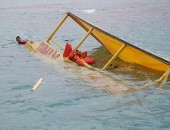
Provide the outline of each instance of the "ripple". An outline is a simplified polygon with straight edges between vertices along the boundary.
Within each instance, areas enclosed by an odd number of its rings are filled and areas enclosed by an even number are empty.
[[[20,114],[23,114],[32,112],[36,112],[41,113],[43,111],[37,108],[29,107],[31,108],[24,108],[24,109],[19,111]]]
[[[21,86],[14,87],[10,90],[16,91],[14,90],[22,90],[31,89],[32,85],[19,85]]]
[[[102,96],[100,95],[95,95],[91,96],[86,96],[78,97],[73,99],[65,100],[61,102],[56,103],[48,105],[48,107],[53,108],[59,108],[71,106],[75,105],[85,100],[87,101],[88,100],[92,98],[97,98]]]
[[[13,100],[7,100],[4,102],[3,103],[3,104],[10,105],[23,104],[29,101],[23,100],[17,100],[11,99]]]

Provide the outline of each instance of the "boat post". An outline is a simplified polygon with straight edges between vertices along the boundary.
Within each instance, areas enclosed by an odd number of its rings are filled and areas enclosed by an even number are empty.
[[[55,34],[59,29],[61,26],[65,21],[69,15],[68,12],[61,21],[56,28],[51,34],[46,41],[48,44],[49,42]]]
[[[82,39],[77,46],[77,48],[76,46],[74,50],[77,50],[82,44],[91,33],[93,30],[93,29],[92,27]]]
[[[113,54],[113,56],[106,64],[102,69],[105,70],[109,67],[112,62],[113,64],[114,59],[115,61],[116,59],[119,55],[124,49],[126,46],[126,44],[124,44],[115,54],[114,56]]]
[[[162,88],[163,86],[167,81],[170,74],[170,66],[169,66],[166,72],[158,79],[153,82],[157,83],[161,81],[163,82],[159,85],[159,88]]]
[[[29,47],[30,45],[30,50],[31,52],[31,48],[34,52],[39,53],[35,48],[34,50],[34,47],[32,45],[29,41],[25,42],[28,43]]]
[[[93,26],[82,39],[77,46],[76,46],[74,50],[76,51],[82,44],[92,32],[93,30]],[[90,69],[94,69],[95,71],[95,68],[88,64],[84,61],[81,59],[80,59],[83,64],[88,68]]]

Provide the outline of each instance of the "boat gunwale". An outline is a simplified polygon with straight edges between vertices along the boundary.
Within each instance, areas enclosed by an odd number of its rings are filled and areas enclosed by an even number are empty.
[[[156,59],[168,65],[169,67],[170,65],[170,61],[166,60],[162,58],[147,51],[132,44],[117,37],[109,33],[94,25],[86,21],[81,18],[79,18],[79,17],[75,15],[70,12],[67,12],[67,13],[72,19],[72,16],[78,19],[79,19],[89,25],[93,27],[93,28],[98,30],[113,38],[122,42],[125,44],[129,45],[130,46],[143,52]],[[102,44],[100,40],[98,38],[97,40],[95,36],[94,38]],[[85,29],[86,31],[88,30],[86,29]],[[92,35],[94,35],[93,32]]]

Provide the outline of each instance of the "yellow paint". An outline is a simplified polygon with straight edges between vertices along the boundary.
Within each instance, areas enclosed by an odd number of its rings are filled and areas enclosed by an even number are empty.
[[[43,80],[43,78],[40,78],[37,82],[33,87],[31,90],[32,91],[36,90],[40,84]]]
[[[87,38],[91,33],[92,33],[93,29],[92,27],[82,39],[80,42],[74,50],[77,50]]]
[[[170,67],[170,62],[148,53],[148,52],[145,51],[134,46],[133,45],[126,42],[112,35],[105,32],[99,28],[96,27],[83,20],[76,16],[71,13],[68,13],[71,18],[84,29],[87,31],[93,28],[93,31],[92,36],[101,44],[113,55],[118,51],[121,46],[125,44],[127,45],[125,49],[121,53],[119,56],[119,58],[126,62],[133,63],[135,63],[143,66],[146,67],[157,70],[158,71],[166,71],[169,65]]]
[[[59,29],[66,19],[67,19],[68,15],[67,13],[64,18],[62,20],[58,25],[56,28],[49,37],[46,42],[49,43],[49,42],[53,37]]]
[[[116,59],[119,55],[124,49],[126,46],[126,44],[124,44],[115,54],[109,61],[107,64],[106,62],[106,64],[102,69],[104,70],[108,68],[113,62],[113,61],[117,60]]]
[[[25,46],[29,46],[28,49],[29,47],[30,51],[38,52],[37,51],[32,45],[33,44],[29,42],[29,41],[27,41]]]
[[[95,68],[90,65],[84,61],[85,60],[80,59],[81,61],[84,65],[86,67],[90,69],[97,70],[97,68]]]
[[[165,73],[158,79],[153,82],[157,83],[161,82],[159,86],[157,87],[162,88],[163,88],[164,85],[167,81],[170,74],[170,66]]]

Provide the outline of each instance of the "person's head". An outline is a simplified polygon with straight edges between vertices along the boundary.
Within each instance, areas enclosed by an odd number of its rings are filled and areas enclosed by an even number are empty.
[[[18,37],[17,35],[16,40],[18,43],[21,41],[21,37],[19,36]]]

